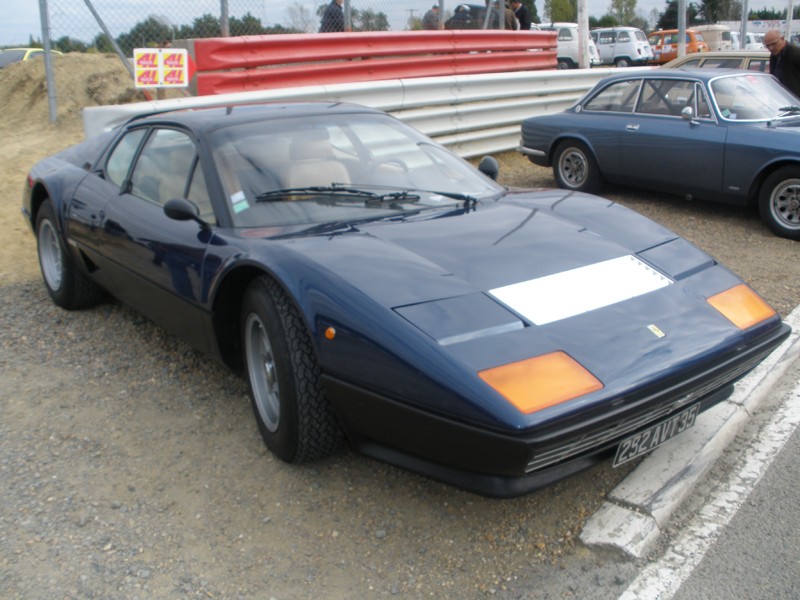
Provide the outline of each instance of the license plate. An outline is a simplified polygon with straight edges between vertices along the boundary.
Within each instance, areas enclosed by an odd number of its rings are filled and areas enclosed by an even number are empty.
[[[619,445],[612,467],[616,467],[651,451],[694,425],[700,406],[696,404],[691,407],[622,441]]]

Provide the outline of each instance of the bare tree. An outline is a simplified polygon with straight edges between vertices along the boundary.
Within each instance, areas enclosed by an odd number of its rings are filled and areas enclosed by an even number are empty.
[[[308,33],[316,31],[317,23],[317,19],[308,8],[296,1],[287,7],[286,11],[291,29]]]

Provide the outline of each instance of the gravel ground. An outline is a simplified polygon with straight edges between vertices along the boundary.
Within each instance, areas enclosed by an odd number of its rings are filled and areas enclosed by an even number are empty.
[[[584,521],[626,472],[603,465],[521,499],[501,501],[481,498],[343,451],[332,459],[299,468],[276,461],[262,447],[241,380],[129,310],[112,302],[91,310],[69,313],[53,307],[34,272],[3,283],[0,298],[0,391],[0,478],[0,597],[7,598],[443,598],[513,598],[616,597],[635,568],[581,548],[576,539]],[[606,195],[651,216],[703,247],[745,278],[785,316],[796,305],[800,292],[800,244],[773,237],[751,211],[611,188]],[[501,156],[502,182],[517,186],[553,186],[552,175],[510,152]]]

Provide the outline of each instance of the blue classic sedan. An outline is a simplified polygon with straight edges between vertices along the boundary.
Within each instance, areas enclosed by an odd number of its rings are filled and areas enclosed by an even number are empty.
[[[65,309],[89,307],[110,294],[245,375],[259,432],[273,453],[289,463],[318,459],[335,451],[345,439],[359,452],[494,497],[519,495],[613,455],[616,465],[638,457],[692,426],[698,413],[728,396],[734,384],[789,334],[789,327],[752,289],[711,257],[667,229],[613,202],[569,190],[511,191],[495,183],[497,162],[485,158],[480,171],[393,117],[368,108],[340,103],[292,103],[173,112],[137,117],[116,130],[40,161],[28,175],[22,209],[35,235],[45,288],[54,302]]]
[[[646,72],[618,74],[604,79],[572,107],[558,114],[527,118],[522,125],[521,151],[536,165],[552,166],[559,187],[579,191],[596,191],[604,181],[741,205],[757,204],[762,220],[778,236],[800,240],[800,101],[769,74],[715,70],[683,70],[659,69]]]

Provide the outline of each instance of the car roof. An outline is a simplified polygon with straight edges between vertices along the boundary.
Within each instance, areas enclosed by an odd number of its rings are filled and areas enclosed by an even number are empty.
[[[733,50],[715,51],[688,53],[682,57],[677,58],[665,63],[664,67],[671,64],[686,60],[690,60],[696,58],[706,59],[721,58],[744,58],[748,57],[755,58],[767,58],[770,54],[768,50],[746,50]]]
[[[661,67],[659,68],[631,73],[615,73],[601,80],[602,82],[606,83],[610,81],[643,78],[657,78],[661,79],[668,78],[686,79],[688,77],[703,81],[707,81],[722,76],[769,76],[769,74],[758,72],[733,69],[701,68],[675,68]]]
[[[387,114],[382,111],[354,103],[331,102],[320,101],[318,102],[284,102],[230,105],[195,109],[182,109],[142,114],[132,117],[127,123],[142,124],[169,124],[183,126],[196,132],[209,131],[225,126],[274,119],[282,119],[329,114]]]

